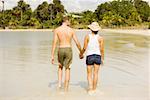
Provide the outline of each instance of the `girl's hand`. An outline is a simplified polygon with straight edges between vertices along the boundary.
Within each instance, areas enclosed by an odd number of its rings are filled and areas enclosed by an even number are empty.
[[[80,53],[79,56],[80,59],[83,59],[84,58],[83,54]]]

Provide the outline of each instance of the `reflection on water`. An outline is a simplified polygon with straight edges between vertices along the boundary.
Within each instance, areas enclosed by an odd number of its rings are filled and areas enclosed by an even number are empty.
[[[57,80],[56,74],[57,70],[56,65],[50,65],[50,54],[53,34],[50,32],[0,32],[0,89],[0,93],[0,97],[15,96],[23,96],[27,95],[28,96],[32,94],[32,93],[39,94],[43,91],[47,90],[45,86],[46,86],[51,78],[51,82]],[[102,35],[105,39],[105,64],[103,67],[106,69],[101,73],[104,75],[101,80],[102,80],[104,85],[115,85],[119,86],[128,85],[137,85],[143,87],[144,85],[147,89],[148,83],[148,57],[149,51],[150,37],[146,36],[130,35],[126,34],[108,33],[103,33]],[[79,80],[86,81],[86,76],[85,67],[80,67],[81,66],[85,66],[84,61],[74,60],[73,62],[73,66],[77,66],[72,68],[73,69],[72,73],[78,72],[79,76],[83,73],[85,77],[79,79],[72,75],[72,82]],[[77,35],[83,46],[83,42],[85,34],[89,33],[89,31],[82,32],[78,30]],[[73,45],[74,55],[74,59],[78,58],[78,53],[75,47]],[[78,68],[82,70],[79,71],[77,70]],[[84,72],[79,72],[83,70]],[[76,84],[75,82],[71,84]],[[114,81],[112,78],[113,75]]]

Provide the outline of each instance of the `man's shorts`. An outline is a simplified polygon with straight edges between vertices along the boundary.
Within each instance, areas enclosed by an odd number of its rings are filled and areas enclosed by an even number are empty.
[[[71,47],[66,47],[64,48],[59,48],[58,53],[58,62],[63,66],[65,66],[66,70],[68,67],[69,69],[72,62],[72,51]]]
[[[94,65],[95,64],[100,65],[101,63],[101,56],[96,54],[92,54],[94,55],[88,55],[86,58],[86,64],[89,65]]]

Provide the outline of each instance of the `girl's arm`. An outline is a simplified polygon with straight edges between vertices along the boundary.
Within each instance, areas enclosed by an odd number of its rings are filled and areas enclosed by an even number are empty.
[[[99,44],[100,48],[101,55],[102,61],[102,65],[104,62],[104,40],[101,36],[99,39],[99,42],[100,46]]]

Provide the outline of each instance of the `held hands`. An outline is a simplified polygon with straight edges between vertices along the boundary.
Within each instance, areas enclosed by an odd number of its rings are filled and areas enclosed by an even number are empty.
[[[79,58],[81,59],[85,58],[84,57],[82,53],[80,51]]]
[[[51,59],[51,63],[54,64],[54,57],[52,55]]]

